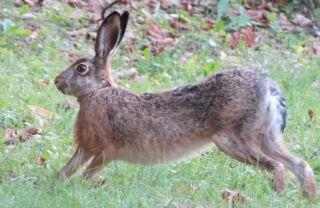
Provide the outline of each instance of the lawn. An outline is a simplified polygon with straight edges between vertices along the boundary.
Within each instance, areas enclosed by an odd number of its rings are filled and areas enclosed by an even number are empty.
[[[56,3],[49,7],[13,6],[13,1],[6,1],[0,5],[0,22],[2,26],[0,33],[0,182],[0,207],[158,207],[228,207],[228,203],[221,198],[221,190],[226,188],[241,193],[247,200],[243,203],[236,203],[235,207],[320,207],[320,197],[311,202],[303,198],[298,181],[288,171],[285,191],[282,196],[277,195],[269,186],[271,175],[256,168],[237,162],[214,147],[208,153],[171,164],[152,166],[142,166],[115,161],[108,164],[98,178],[104,183],[87,183],[81,177],[81,172],[63,184],[54,178],[54,174],[65,164],[72,154],[72,130],[77,108],[75,98],[66,96],[59,92],[53,83],[55,76],[78,58],[93,56],[93,38],[67,33],[86,27],[96,28],[96,24],[91,22],[86,10]],[[177,31],[169,26],[165,10],[156,8],[154,14],[137,7],[132,9],[128,32],[113,60],[113,71],[115,75],[133,68],[139,73],[136,78],[116,79],[120,86],[137,93],[150,92],[160,92],[203,80],[212,73],[233,68],[242,68],[265,73],[279,83],[286,98],[288,109],[288,124],[283,138],[289,150],[308,161],[314,170],[318,186],[320,186],[320,49],[309,46],[317,43],[320,47],[320,39],[307,34],[302,31],[295,33],[262,28],[257,31],[260,40],[254,47],[250,47],[243,41],[234,49],[230,48],[231,33],[215,27],[204,29],[202,17],[196,16],[191,17],[185,12],[177,9],[175,13],[188,20],[183,31]],[[148,30],[148,18],[150,18],[164,30],[174,33],[174,45],[164,47],[162,52],[157,51],[152,44]],[[11,145],[4,145],[7,129],[14,129],[18,134],[31,127],[37,128],[41,133]],[[11,25],[11,31],[3,32],[3,28]],[[123,8],[119,4],[112,9]],[[75,14],[82,15],[75,18]]]

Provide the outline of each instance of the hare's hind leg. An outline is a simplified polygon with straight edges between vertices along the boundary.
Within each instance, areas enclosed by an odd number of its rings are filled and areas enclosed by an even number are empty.
[[[316,184],[313,172],[311,168],[307,162],[302,159],[295,156],[290,153],[282,143],[281,139],[275,137],[271,134],[262,140],[261,144],[261,148],[264,153],[275,160],[280,162],[293,172],[299,180],[301,184],[303,191],[304,196],[312,199],[316,198]]]
[[[101,151],[97,154],[94,157],[89,165],[86,169],[84,173],[84,176],[85,180],[89,181],[93,180],[97,173],[101,171],[105,164],[106,164],[111,161],[115,157],[116,153],[115,149],[111,148],[108,148]]]
[[[68,162],[59,172],[59,178],[60,180],[64,180],[68,178],[74,174],[80,167],[82,167],[85,162],[90,158],[90,155],[82,148],[78,147]]]
[[[213,136],[213,140],[219,149],[236,159],[244,163],[250,164],[258,167],[264,170],[271,172],[274,176],[272,182],[272,187],[276,192],[281,193],[284,188],[284,169],[283,165],[279,162],[269,157],[260,151],[259,145],[254,142],[258,140],[256,139],[248,140],[249,138],[244,139],[230,133],[218,133]]]

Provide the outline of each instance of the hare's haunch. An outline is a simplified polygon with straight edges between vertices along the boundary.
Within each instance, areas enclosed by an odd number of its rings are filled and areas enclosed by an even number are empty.
[[[113,11],[104,21],[99,29],[95,47],[96,56],[92,59],[80,59],[56,77],[55,82],[57,88],[65,94],[76,96],[80,104],[80,108],[74,128],[74,137],[76,148],[75,153],[66,165],[61,170],[59,175],[62,180],[68,178],[87,161],[91,160],[83,176],[88,180],[92,179],[110,160],[122,160],[135,163],[150,164],[172,161],[207,149],[214,144],[225,153],[242,162],[257,166],[262,169],[272,172],[274,176],[271,186],[278,192],[282,192],[284,188],[284,166],[292,171],[297,177],[301,183],[304,195],[310,198],[316,198],[316,185],[312,169],[307,162],[291,154],[282,143],[282,136],[286,122],[286,106],[278,86],[266,76],[254,72],[237,69],[214,74],[204,81],[197,84],[178,88],[172,91],[160,93],[148,93],[139,95],[117,87],[112,78],[110,69],[111,57],[124,35],[129,15],[128,11],[121,14]]]

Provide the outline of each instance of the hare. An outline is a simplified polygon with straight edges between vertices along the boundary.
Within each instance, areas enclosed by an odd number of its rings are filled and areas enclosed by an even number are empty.
[[[84,58],[77,61],[55,78],[55,86],[64,94],[77,97],[80,107],[74,127],[74,140],[76,149],[70,160],[59,172],[59,178],[63,180],[68,178],[87,162],[91,161],[84,173],[84,178],[91,181],[104,165],[113,160],[121,160],[134,163],[147,164],[153,164],[173,161],[195,153],[203,151],[215,144],[221,150],[232,157],[242,162],[256,166],[273,174],[272,188],[280,194],[284,189],[284,167],[290,169],[300,181],[304,196],[314,199],[316,195],[316,184],[312,170],[307,162],[291,154],[283,144],[282,137],[286,122],[286,105],[279,88],[273,81],[264,75],[249,71],[236,69],[217,73],[197,84],[181,87],[169,92],[137,94],[116,86],[111,75],[111,58],[124,35],[130,13],[126,11],[121,14],[113,12],[105,18],[98,31],[95,47],[95,55],[93,59]]]

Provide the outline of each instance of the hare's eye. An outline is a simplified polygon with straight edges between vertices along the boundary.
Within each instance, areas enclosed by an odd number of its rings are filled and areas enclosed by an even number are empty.
[[[85,74],[88,70],[87,66],[84,64],[79,64],[76,69],[76,71],[80,74]]]

